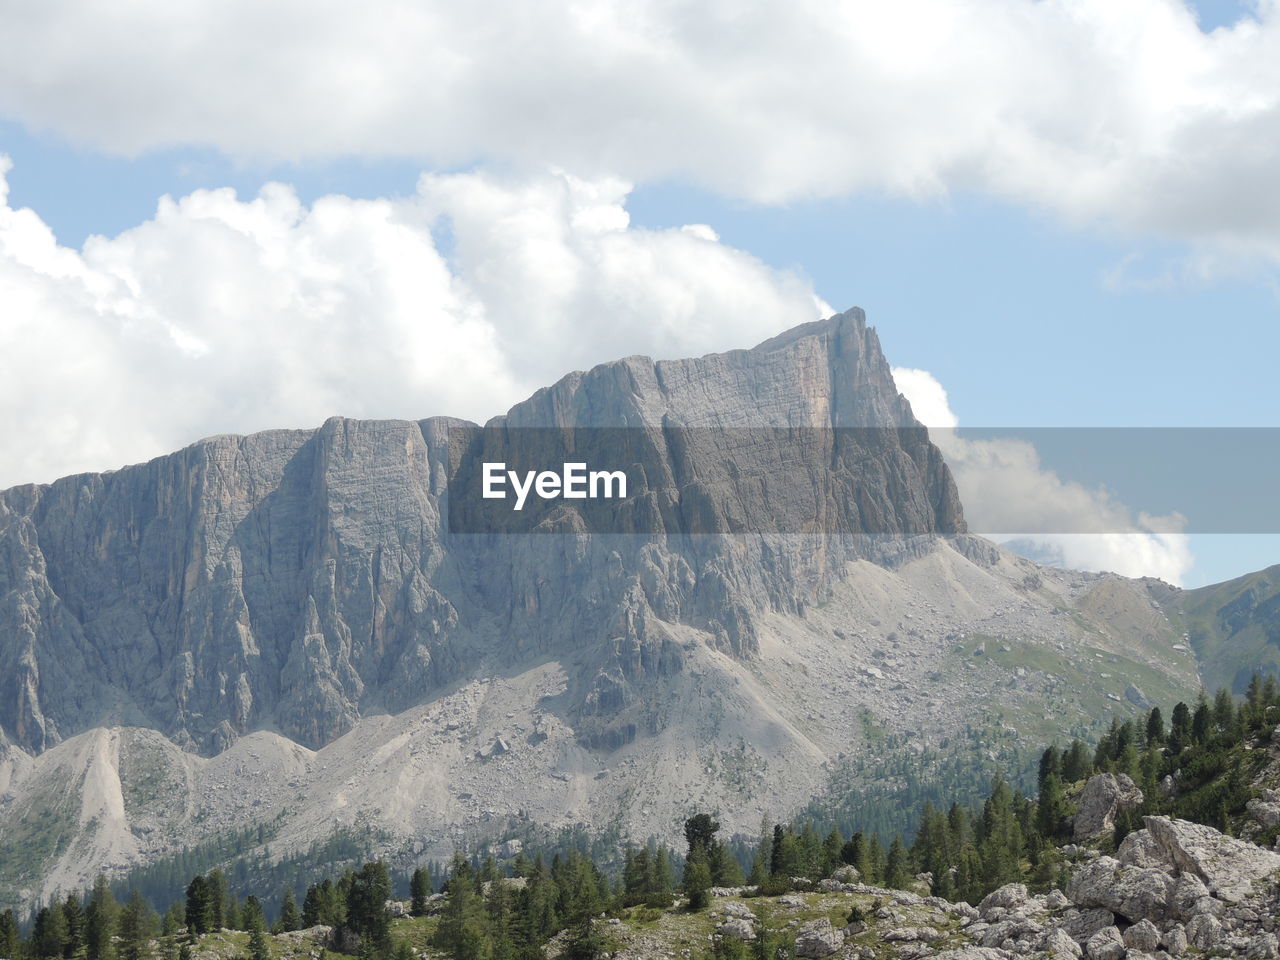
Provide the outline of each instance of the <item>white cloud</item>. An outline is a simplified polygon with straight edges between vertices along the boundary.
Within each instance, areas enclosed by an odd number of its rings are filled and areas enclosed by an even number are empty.
[[[199,191],[181,199],[162,198],[154,218],[113,238],[91,237],[81,251],[61,247],[36,213],[7,206],[7,159],[0,157],[0,346],[5,373],[0,379],[0,487],[143,460],[213,433],[315,425],[331,415],[416,418],[444,413],[483,420],[568,371],[627,354],[690,355],[752,343],[824,312],[808,281],[719,243],[707,229],[649,231],[630,228],[625,208],[628,185],[612,178],[586,182],[560,173],[509,179],[480,174],[425,176],[415,196],[396,201],[325,197],[306,208],[286,186],[270,184],[256,198],[241,201],[229,190]],[[448,228],[452,243],[437,243]]]
[[[942,384],[926,370],[893,368],[894,381],[941,450],[955,478],[969,528],[1041,561],[1076,569],[1107,570],[1129,576],[1154,576],[1179,585],[1195,563],[1187,536],[1180,532],[1184,524],[1181,516],[1157,517],[1134,511],[1105,490],[1064,479],[1043,466],[1034,445],[1020,438],[971,440],[954,431],[958,424]]]
[[[434,166],[489,161],[541,169],[553,163],[592,177],[686,178],[729,194],[770,201],[881,189],[917,196],[973,187],[1080,220],[1100,219],[1195,240],[1280,252],[1280,2],[1263,0],[1234,26],[1203,33],[1185,0],[898,0],[894,3],[791,0],[577,4],[556,0],[479,4],[374,0],[361,4],[314,0],[73,3],[9,4],[0,38],[0,111],[28,125],[126,154],[176,144],[208,145],[237,157],[292,159],[344,155],[416,157]]]

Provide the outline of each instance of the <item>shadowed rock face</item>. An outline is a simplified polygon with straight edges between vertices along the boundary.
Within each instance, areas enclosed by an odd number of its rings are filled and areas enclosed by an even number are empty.
[[[889,563],[915,552],[936,533],[963,533],[962,511],[947,467],[922,431],[877,431],[869,441],[833,440],[811,452],[817,469],[812,488],[732,487],[725,474],[733,449],[678,449],[670,440],[672,428],[811,427],[918,427],[860,310],[788,332],[751,350],[667,363],[632,357],[568,376],[488,424],[481,444],[510,444],[514,427],[631,426],[641,441],[626,456],[679,495],[662,505],[635,503],[632,533],[585,535],[568,509],[555,517],[563,536],[451,535],[447,515],[449,478],[459,470],[448,444],[460,421],[328,421],[320,429],[213,438],[151,463],[0,492],[0,737],[36,753],[95,725],[153,726],[187,748],[214,755],[250,729],[273,728],[312,748],[347,732],[362,713],[407,708],[496,655],[512,663],[574,650],[590,664],[569,690],[570,709],[583,716],[617,714],[646,679],[681,670],[682,655],[669,627],[694,626],[725,652],[749,658],[756,648],[752,617],[762,609],[801,610],[858,556]],[[775,515],[818,510],[835,516],[840,537],[686,535],[730,530],[736,509]],[[595,734],[606,744],[627,734],[605,724]],[[883,540],[859,535],[867,531],[912,534]]]

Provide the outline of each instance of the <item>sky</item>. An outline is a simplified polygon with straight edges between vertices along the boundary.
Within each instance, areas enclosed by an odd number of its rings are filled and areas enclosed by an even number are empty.
[[[864,307],[915,409],[930,425],[986,427],[1280,427],[1274,368],[1280,344],[1280,5],[1202,0],[909,0],[873,2],[527,2],[480,7],[434,2],[23,3],[0,0],[0,487],[141,461],[211,434],[320,424],[327,416],[488,418],[567,371],[629,354],[675,357],[750,345],[792,325],[854,305]],[[1011,536],[1010,494],[1051,499],[1090,536],[1039,536],[1030,550],[1057,562],[1200,585],[1280,562],[1280,537],[1181,533],[1177,519],[1018,446],[951,442],[948,448],[970,519]]]

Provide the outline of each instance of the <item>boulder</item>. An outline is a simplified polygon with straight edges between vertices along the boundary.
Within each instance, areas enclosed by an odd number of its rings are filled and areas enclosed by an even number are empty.
[[[972,946],[968,946],[936,953],[934,960],[1007,960],[1007,956],[1003,951],[996,949]]]
[[[857,883],[861,881],[861,873],[856,867],[846,864],[835,869],[832,873],[830,879],[843,883]]]
[[[754,920],[754,913],[748,905],[739,901],[727,901],[719,908],[721,913],[728,918],[737,918],[749,920]]]
[[[1195,874],[1204,880],[1210,892],[1225,901],[1238,902],[1251,894],[1253,881],[1266,877],[1280,869],[1280,854],[1265,850],[1249,842],[1229,837],[1208,826],[1161,816],[1145,817],[1146,827],[1168,863],[1178,870]]]
[[[1185,928],[1180,924],[1175,924],[1163,933],[1161,942],[1164,949],[1171,957],[1178,957],[1186,951],[1188,944]]]
[[[1121,960],[1125,957],[1126,948],[1119,931],[1115,926],[1110,926],[1098,931],[1088,940],[1085,949],[1090,960]]]
[[[1251,799],[1246,805],[1246,810],[1253,819],[1266,828],[1274,827],[1280,824],[1280,803],[1257,799]]]
[[[1115,916],[1111,911],[1104,908],[1083,909],[1073,916],[1067,917],[1061,925],[1061,929],[1079,943],[1083,944],[1096,932],[1115,923]]]
[[[1145,919],[1125,929],[1122,938],[1127,948],[1151,954],[1159,945],[1161,937],[1160,930],[1150,921]]]
[[[830,920],[826,917],[808,922],[800,927],[795,940],[795,956],[817,960],[824,958],[838,950],[844,944],[844,933],[834,928]]]
[[[1071,906],[1071,902],[1067,896],[1060,890],[1055,888],[1048,893],[1044,899],[1044,906],[1046,910],[1055,911],[1064,909]]]
[[[1116,858],[1121,864],[1147,868],[1165,868],[1169,866],[1164,860],[1159,846],[1148,831],[1144,829],[1130,832],[1121,843],[1116,853]]]
[[[1201,914],[1192,918],[1186,926],[1186,936],[1191,946],[1203,951],[1208,951],[1217,946],[1222,937],[1222,926],[1217,918],[1209,914]]]
[[[1092,777],[1082,790],[1078,803],[1078,811],[1073,824],[1074,837],[1077,841],[1095,838],[1113,829],[1115,816],[1119,813],[1136,807],[1143,802],[1143,794],[1131,778],[1124,774],[1103,773]]]
[[[740,941],[753,941],[757,938],[755,928],[751,921],[738,917],[730,917],[721,923],[717,928],[717,932],[724,937]]]
[[[1067,892],[1072,901],[1081,906],[1103,907],[1134,922],[1148,918],[1158,923],[1166,917],[1168,903],[1174,883],[1169,875],[1159,869],[1124,866],[1111,857],[1099,857],[1076,870],[1071,879]]]
[[[1079,960],[1083,952],[1081,946],[1061,928],[1055,928],[1047,933],[1041,942],[1040,949],[1056,960]]]
[[[1275,960],[1280,954],[1280,942],[1274,934],[1263,932],[1252,938],[1245,949],[1245,956],[1251,960]]]
[[[1028,899],[1027,887],[1020,883],[1008,883],[991,892],[978,905],[979,913],[985,917],[992,908],[1012,909],[1025,903]]]
[[[922,942],[929,943],[941,939],[943,935],[935,928],[930,926],[920,926],[916,927],[905,927],[892,929],[884,933],[882,939],[889,942]]]
[[[1212,897],[1201,879],[1193,874],[1183,874],[1176,879],[1170,895],[1169,904],[1169,914],[1185,921],[1196,915],[1203,913],[1221,913],[1223,904]]]

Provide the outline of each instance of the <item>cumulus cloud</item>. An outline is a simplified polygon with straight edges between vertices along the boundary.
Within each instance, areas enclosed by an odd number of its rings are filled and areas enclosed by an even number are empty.
[[[746,5],[711,2],[593,3],[535,0],[494,4],[376,0],[357,5],[321,0],[72,3],[20,5],[7,13],[0,41],[0,112],[37,129],[51,129],[97,147],[128,153],[181,144],[207,145],[234,156],[293,160],[342,155],[409,155],[437,167],[486,160],[518,165],[556,164],[590,177],[685,178],[726,193],[769,202],[879,188],[919,197],[972,187],[1082,220],[1101,219],[1196,240],[1280,251],[1280,2],[1264,0],[1234,25],[1205,33],[1186,0],[899,0],[895,3],[769,0]]]
[[[954,476],[970,528],[1040,561],[1076,569],[1113,571],[1127,576],[1154,576],[1179,585],[1195,563],[1187,536],[1181,532],[1185,521],[1179,516],[1156,516],[1134,511],[1106,490],[1065,479],[1043,465],[1033,444],[1023,439],[970,439],[956,432],[958,420],[950,408],[944,386],[926,370],[894,368],[894,381],[943,453]]]
[[[6,375],[0,379],[0,487],[146,459],[210,434],[318,424],[331,415],[414,418],[445,414],[485,420],[559,375],[625,354],[688,355],[742,346],[829,311],[805,280],[722,244],[706,227],[652,231],[630,228],[625,206],[629,185],[616,179],[583,180],[557,173],[505,178],[479,173],[423,176],[415,195],[395,201],[326,196],[308,207],[286,185],[270,184],[251,200],[221,189],[161,200],[153,218],[113,238],[91,237],[80,251],[61,246],[36,212],[7,205],[6,158],[0,157],[0,345]]]

